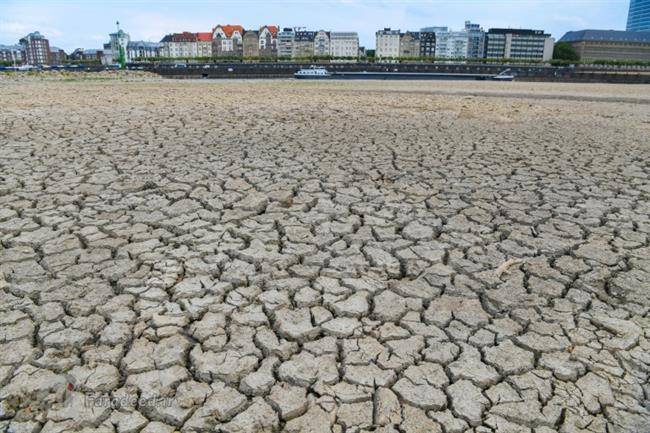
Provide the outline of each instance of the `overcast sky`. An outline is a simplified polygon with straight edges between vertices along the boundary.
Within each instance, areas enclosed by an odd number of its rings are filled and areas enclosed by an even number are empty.
[[[119,20],[123,29],[129,33],[132,40],[147,40],[158,41],[167,33],[185,31],[209,31],[217,24],[240,24],[247,28],[256,28],[264,24],[277,24],[281,26],[344,31],[350,30],[359,31],[361,45],[374,48],[374,33],[378,28],[389,27],[405,30],[416,30],[425,26],[442,25],[457,29],[463,28],[465,19],[481,24],[486,29],[493,27],[531,28],[547,30],[558,40],[566,31],[590,28],[624,30],[630,0],[364,0],[229,0],[189,0],[185,1],[167,0],[0,0],[0,44],[12,44],[29,32],[38,30],[50,39],[50,44],[70,51],[76,48],[100,48],[108,39],[108,33],[115,30],[115,21]]]

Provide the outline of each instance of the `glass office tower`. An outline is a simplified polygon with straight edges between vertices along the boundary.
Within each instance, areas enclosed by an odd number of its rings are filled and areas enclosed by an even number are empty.
[[[627,24],[627,31],[650,31],[650,0],[631,0],[630,5]]]

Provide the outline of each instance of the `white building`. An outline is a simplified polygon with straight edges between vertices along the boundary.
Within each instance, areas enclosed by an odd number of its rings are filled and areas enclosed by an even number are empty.
[[[424,31],[434,32],[436,36],[435,56],[439,58],[467,58],[468,56],[469,40],[467,31],[453,31],[446,27],[428,27],[421,30]]]
[[[359,47],[359,40],[358,33],[354,32],[330,32],[330,54],[333,58],[358,57]]]
[[[295,32],[293,28],[285,28],[278,33],[277,40],[277,54],[279,58],[290,58],[293,56],[294,48],[294,42]]]
[[[260,28],[258,37],[259,49],[259,54],[262,56],[277,56],[277,41],[279,26],[271,26],[267,25]]]
[[[398,58],[400,50],[400,30],[392,30],[389,28],[385,28],[376,32],[376,50],[375,55],[377,59],[394,58]]]
[[[198,51],[196,34],[188,32],[184,32],[182,33],[178,33],[167,35],[161,40],[161,56],[171,58],[192,58],[197,57]]]
[[[330,55],[330,37],[329,32],[323,31],[325,30],[321,30],[315,33],[314,40],[314,55],[322,57]]]
[[[127,44],[126,51],[126,58],[128,62],[136,61],[134,59],[151,58],[158,57],[160,54],[161,44],[156,42],[140,41],[131,41]]]
[[[14,62],[18,65],[22,64],[23,59],[24,55],[23,46],[19,45],[0,45],[0,61],[9,62]]]

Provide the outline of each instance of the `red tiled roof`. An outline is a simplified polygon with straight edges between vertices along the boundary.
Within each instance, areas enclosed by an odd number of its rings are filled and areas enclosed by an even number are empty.
[[[238,31],[242,36],[244,32],[243,26],[239,25],[219,25],[213,29],[213,33],[216,28],[221,27],[226,36],[226,37],[230,38],[235,31]]]
[[[273,36],[277,35],[278,29],[278,27],[276,26],[264,26],[270,31]]]
[[[212,33],[210,32],[198,32],[197,34],[196,32],[197,41],[201,42],[202,41],[211,41],[212,39]]]
[[[176,33],[172,34],[172,41],[175,42],[196,42],[197,38],[197,35],[193,33],[188,32],[185,32],[181,33]]]

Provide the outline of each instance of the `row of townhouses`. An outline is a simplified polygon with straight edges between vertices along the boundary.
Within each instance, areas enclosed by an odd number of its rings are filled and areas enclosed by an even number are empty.
[[[387,28],[376,32],[376,57],[380,59],[407,58],[470,58],[550,60],[553,54],[554,40],[550,35],[541,30],[515,29],[491,29],[485,32],[481,26],[467,21],[463,30],[454,32],[447,27],[429,27],[423,28],[418,32],[407,31],[403,33],[399,30]]]
[[[271,25],[263,26],[256,30],[245,30],[241,25],[218,25],[210,32],[191,33],[187,32],[166,35],[161,41],[158,53],[158,57],[175,58],[200,57],[275,58],[335,57],[357,58],[359,54],[359,38],[357,32],[310,31],[300,28],[281,28]]]

